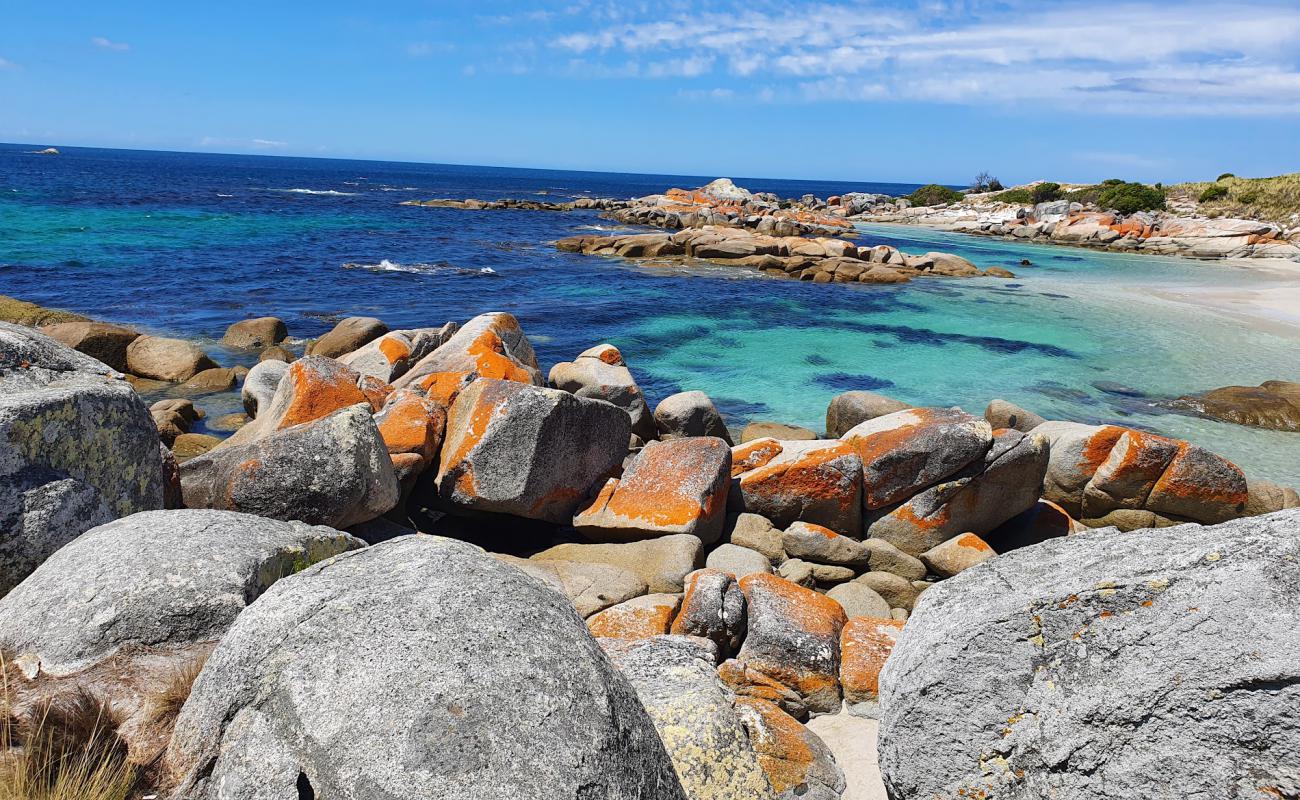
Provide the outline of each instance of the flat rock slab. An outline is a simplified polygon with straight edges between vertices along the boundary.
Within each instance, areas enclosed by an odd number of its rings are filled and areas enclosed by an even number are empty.
[[[1056,539],[1007,553],[933,586],[922,595],[880,677],[882,771],[892,797],[966,796],[1103,798],[1274,797],[1294,795],[1300,784],[1300,563],[1300,511],[1292,510],[1207,527],[1188,525],[1123,534],[1112,528]]]

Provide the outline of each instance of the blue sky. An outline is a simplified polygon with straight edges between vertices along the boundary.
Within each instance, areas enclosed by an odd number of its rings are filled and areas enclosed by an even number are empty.
[[[0,0],[0,141],[650,172],[834,179],[961,182],[986,169],[1010,183],[1042,178],[1077,180],[1128,177],[1153,181],[1300,171],[1300,3],[1247,0],[1237,3],[934,0],[930,2],[714,2],[570,0],[555,3],[475,2],[154,3],[132,2],[51,4]]]

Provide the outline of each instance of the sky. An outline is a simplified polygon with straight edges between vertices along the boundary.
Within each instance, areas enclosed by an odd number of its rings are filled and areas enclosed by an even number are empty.
[[[986,170],[1009,185],[1036,179],[1093,181],[1114,177],[1152,181],[1208,180],[1225,171],[1256,177],[1300,170],[1300,0],[1244,0],[1234,3],[932,0],[867,2],[563,0],[553,3],[441,0],[177,3],[0,1],[0,142],[271,154],[681,174],[961,183]]]

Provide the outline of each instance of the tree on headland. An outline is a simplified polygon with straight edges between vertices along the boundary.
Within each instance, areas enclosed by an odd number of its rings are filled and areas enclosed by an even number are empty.
[[[1031,199],[1034,204],[1055,201],[1061,197],[1061,187],[1059,183],[1047,181],[1034,185],[1031,190]]]
[[[1000,180],[986,171],[979,173],[971,183],[971,191],[977,193],[1004,191],[1004,187]]]

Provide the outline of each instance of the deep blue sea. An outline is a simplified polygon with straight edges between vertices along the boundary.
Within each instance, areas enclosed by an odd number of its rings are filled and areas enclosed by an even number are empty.
[[[981,266],[1007,265],[1018,278],[918,280],[902,286],[812,285],[725,267],[665,268],[556,252],[551,242],[569,234],[620,227],[592,212],[469,211],[401,206],[402,200],[447,197],[566,199],[582,196],[628,197],[701,184],[717,176],[642,175],[358,161],[63,148],[61,156],[33,156],[34,145],[0,145],[0,293],[160,333],[206,339],[221,364],[239,359],[214,344],[229,323],[248,316],[280,315],[298,340],[318,336],[343,315],[377,315],[393,327],[428,326],[490,310],[508,310],[520,319],[546,368],[604,340],[618,345],[652,401],[674,391],[697,388],[710,393],[736,429],[752,418],[822,427],[827,400],[844,389],[875,389],[914,403],[960,405],[978,414],[990,398],[1003,397],[1052,418],[1118,422],[1191,439],[1233,459],[1253,475],[1300,485],[1300,435],[1263,431],[1162,412],[1151,400],[1228,384],[1300,378],[1299,333],[1282,325],[1259,325],[1185,301],[1201,292],[1268,288],[1278,275],[1229,265],[1039,246],[894,226],[863,226],[860,242],[960,253]],[[730,176],[746,188],[789,196],[864,191],[904,194],[916,185],[779,180]],[[1115,392],[1118,383],[1148,397]]]

